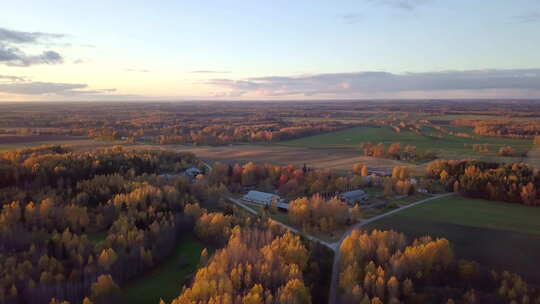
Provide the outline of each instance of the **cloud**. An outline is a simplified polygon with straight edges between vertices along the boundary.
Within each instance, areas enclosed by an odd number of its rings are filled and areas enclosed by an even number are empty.
[[[26,78],[18,76],[6,75],[0,75],[0,80],[2,81],[13,82],[26,81]]]
[[[255,77],[237,80],[222,78],[210,79],[207,84],[228,89],[232,92],[243,92],[255,95],[275,97],[282,96],[336,96],[347,97],[389,94],[397,94],[407,92],[439,92],[493,90],[540,90],[540,69],[524,69],[522,70],[483,70],[451,71],[395,74],[386,72],[372,71],[349,73],[333,73],[309,75]]]
[[[78,58],[74,60],[71,62],[74,64],[83,64],[89,62],[89,60],[81,58]]]
[[[26,45],[30,44],[34,45],[38,45],[51,39],[61,38],[65,36],[61,34],[55,34],[36,32],[26,32],[10,30],[4,28],[0,28],[0,64],[4,64],[8,66],[26,67],[32,65],[47,64],[51,65],[64,63],[63,57],[57,51],[46,50],[39,54],[28,54],[15,45]]]
[[[146,73],[150,72],[149,70],[145,69],[139,69],[127,68],[129,69],[125,69],[125,71],[132,72],[137,72]]]
[[[363,20],[363,15],[355,13],[347,13],[349,14],[345,14],[338,16],[341,21],[348,24],[352,24],[357,23]]]
[[[405,10],[412,10],[433,0],[365,0],[367,1],[376,4],[389,6]]]
[[[15,43],[19,44],[26,43],[37,43],[45,40],[62,38],[66,36],[62,34],[57,34],[37,32],[27,32],[11,30],[3,28],[0,28],[0,42]]]
[[[246,91],[232,91],[226,92],[220,91],[222,92],[214,92],[212,95],[213,98],[235,98],[240,97],[247,93]]]
[[[12,66],[25,67],[32,65],[45,64],[58,64],[63,63],[64,59],[60,54],[54,51],[45,51],[40,54],[36,55],[28,55],[18,48],[16,47],[11,47],[1,44],[0,45],[0,62],[8,66]]]
[[[540,12],[529,12],[519,15],[513,16],[513,20],[519,23],[525,23],[540,22]]]
[[[221,70],[194,70],[196,71],[191,71],[190,73],[207,74],[222,74],[231,73],[231,71]]]
[[[103,95],[117,91],[114,89],[108,89],[88,90],[88,84],[43,82],[35,82],[29,81],[24,78],[15,76],[0,76],[0,78],[8,79],[7,83],[0,82],[0,93],[20,95],[45,95],[68,96],[77,96],[82,95],[86,96],[93,95]]]

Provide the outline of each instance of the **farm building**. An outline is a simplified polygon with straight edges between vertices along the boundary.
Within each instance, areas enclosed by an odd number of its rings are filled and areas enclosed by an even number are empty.
[[[347,203],[347,204],[352,205],[359,203],[368,199],[368,194],[364,191],[360,189],[356,190],[340,193],[339,198]]]
[[[190,178],[194,178],[198,175],[203,173],[200,169],[193,167],[188,169],[184,171],[185,176],[186,176]]]
[[[368,174],[374,176],[386,177],[392,175],[392,171],[391,169],[383,168],[368,168]]]
[[[273,203],[275,202],[276,203],[278,208],[284,209],[288,209],[288,204],[279,196],[275,194],[252,190],[247,193],[247,194],[243,196],[243,200],[253,203],[268,206]]]

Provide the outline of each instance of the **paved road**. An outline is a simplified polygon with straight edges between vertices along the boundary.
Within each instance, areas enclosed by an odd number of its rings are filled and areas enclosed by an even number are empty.
[[[338,242],[331,244],[334,251],[334,259],[333,263],[331,283],[329,297],[329,304],[335,304],[339,303],[337,299],[337,288],[339,275],[340,255],[340,249],[341,244],[346,237],[352,233],[352,231],[361,227],[367,225],[376,221],[382,218],[392,215],[396,213],[429,201],[443,197],[449,196],[455,193],[446,193],[421,200],[416,202],[393,210],[384,214],[370,218],[371,219],[364,220],[353,226],[346,232]]]

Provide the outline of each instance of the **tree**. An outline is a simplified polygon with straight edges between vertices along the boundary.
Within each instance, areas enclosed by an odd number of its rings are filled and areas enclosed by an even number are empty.
[[[386,179],[384,182],[383,187],[384,185],[383,194],[384,196],[388,198],[388,197],[392,197],[394,194],[392,181],[390,179]]]
[[[527,185],[522,187],[522,190],[520,194],[522,201],[527,205],[531,205],[533,206],[538,204],[538,202],[536,198],[536,189],[533,183],[529,182]]]
[[[311,297],[308,289],[303,283],[303,282],[297,279],[292,280],[287,282],[287,284],[278,291],[278,295],[279,303],[294,304],[307,304],[311,303]]]
[[[453,192],[458,193],[460,190],[460,186],[459,181],[456,180],[453,185]]]
[[[200,258],[199,265],[203,266],[207,264],[208,260],[208,251],[205,247],[201,252]]]
[[[406,297],[410,297],[414,294],[414,290],[413,283],[410,279],[406,279],[403,283],[402,290],[403,288],[403,293]]]
[[[98,261],[98,263],[104,270],[109,271],[114,263],[117,261],[118,257],[116,253],[113,248],[107,248],[109,249],[104,249],[99,256]]]
[[[504,146],[499,149],[498,154],[502,156],[517,156],[517,151],[511,146]]]
[[[388,280],[387,285],[388,293],[390,297],[390,298],[394,298],[398,299],[400,295],[400,289],[399,282],[395,276],[393,276]]]
[[[362,217],[362,213],[361,209],[360,204],[355,204],[355,206],[354,207],[350,209],[351,217],[350,217],[352,222],[356,222],[360,221]]]
[[[116,283],[112,279],[111,275],[100,275],[97,279],[97,281],[91,285],[91,299],[96,303],[116,303],[117,298],[120,292],[120,289]]]

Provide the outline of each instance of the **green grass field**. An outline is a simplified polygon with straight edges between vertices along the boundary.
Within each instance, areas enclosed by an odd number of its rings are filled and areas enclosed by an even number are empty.
[[[436,237],[445,237],[451,241],[458,258],[476,260],[489,269],[508,270],[522,274],[536,284],[540,284],[540,264],[538,260],[540,253],[540,208],[527,207],[522,205],[481,200],[475,200],[454,196],[450,196],[432,201],[403,211],[368,225],[366,229],[393,229],[404,233],[411,238],[429,235]]]
[[[167,303],[180,294],[182,286],[192,273],[196,271],[199,261],[201,252],[205,246],[192,234],[186,234],[179,241],[174,253],[150,272],[128,283],[123,289],[124,294],[123,298],[123,302],[133,304],[159,303],[159,299],[163,298]],[[183,266],[179,266],[182,262]]]
[[[444,135],[442,139],[438,139],[406,131],[398,133],[386,127],[379,128],[369,127],[356,127],[336,132],[323,134],[282,142],[279,144],[288,146],[318,148],[355,148],[360,149],[360,143],[364,142],[381,143],[388,145],[395,142],[399,142],[403,145],[411,145],[416,146],[419,152],[433,151],[443,153],[451,153],[476,155],[495,155],[496,150],[505,145],[511,145],[519,151],[528,151],[533,143],[529,140],[487,137],[466,138]],[[483,144],[490,143],[492,152],[480,154],[472,150],[472,146],[465,146],[465,144]]]

